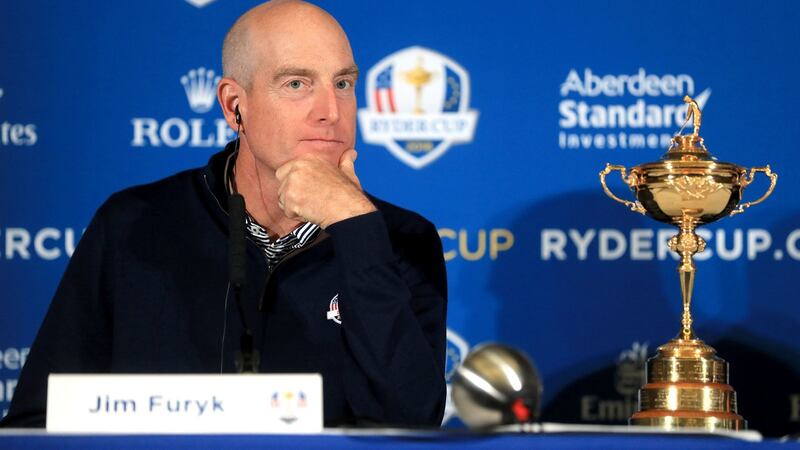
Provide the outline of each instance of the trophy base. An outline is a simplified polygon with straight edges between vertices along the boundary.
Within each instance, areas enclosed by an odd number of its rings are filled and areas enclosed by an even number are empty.
[[[739,431],[747,429],[747,423],[737,412],[737,403],[736,392],[728,383],[728,363],[717,356],[715,350],[692,335],[690,339],[676,338],[659,347],[657,354],[646,362],[646,382],[639,391],[638,411],[631,416],[628,424],[655,427],[665,430],[692,429],[700,429],[708,431],[721,430]]]
[[[688,412],[651,412],[635,413],[629,420],[629,425],[636,426],[647,426],[660,428],[666,431],[676,430],[699,429],[703,429],[707,431],[716,431],[720,430],[731,431],[742,431],[747,429],[747,421],[737,414],[723,414],[707,415],[702,413]]]

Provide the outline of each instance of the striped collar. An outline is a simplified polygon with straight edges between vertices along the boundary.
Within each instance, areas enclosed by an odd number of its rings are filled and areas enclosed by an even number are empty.
[[[303,247],[309,243],[319,233],[320,229],[318,225],[308,222],[303,223],[286,235],[275,239],[270,238],[268,231],[258,223],[247,213],[245,219],[246,228],[251,239],[261,248],[271,269],[283,258],[293,251]]]
[[[276,239],[271,238],[267,229],[258,223],[249,212],[245,211],[245,227],[251,240],[262,250],[271,269],[289,254],[295,250],[303,247],[312,241],[317,235],[321,229],[318,225],[308,222],[302,223],[288,234]],[[236,191],[234,168],[237,153],[232,153],[228,158],[225,169],[226,187],[229,195]]]

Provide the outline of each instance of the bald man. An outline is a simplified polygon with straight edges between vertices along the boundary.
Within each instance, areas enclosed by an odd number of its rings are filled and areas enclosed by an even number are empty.
[[[440,240],[433,225],[421,217],[364,193],[355,171],[356,85],[358,72],[346,34],[331,15],[308,3],[284,1],[259,5],[242,16],[229,31],[223,45],[223,77],[218,86],[218,99],[228,124],[239,132],[239,138],[210,159],[206,167],[181,173],[152,184],[131,188],[114,195],[99,209],[73,255],[23,369],[5,426],[44,426],[47,378],[50,373],[230,373],[252,365],[262,373],[319,373],[323,374],[325,426],[372,424],[411,426],[439,426],[444,408],[446,281]],[[233,301],[227,271],[229,197],[237,193],[245,197],[247,279],[241,288],[241,314]],[[254,353],[240,347],[241,335],[253,336]]]

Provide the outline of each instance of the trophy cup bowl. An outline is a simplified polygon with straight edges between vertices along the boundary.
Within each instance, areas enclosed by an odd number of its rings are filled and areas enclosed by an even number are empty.
[[[684,127],[693,116],[694,132],[689,135],[679,135],[673,138],[671,147],[659,161],[633,166],[628,176],[626,167],[608,164],[600,174],[600,180],[606,194],[613,199],[628,206],[631,210],[679,227],[679,233],[670,239],[668,246],[682,257],[678,267],[683,304],[682,327],[677,337],[658,348],[657,354],[647,361],[645,385],[640,389],[638,411],[628,420],[631,425],[656,426],[666,430],[690,428],[737,430],[746,429],[747,423],[737,412],[736,393],[728,383],[728,364],[715,354],[715,350],[694,335],[690,308],[696,268],[692,256],[704,250],[706,243],[695,232],[695,227],[744,212],[748,208],[765,200],[774,189],[778,177],[768,166],[746,169],[735,164],[719,162],[711,156],[698,133],[701,123],[701,113],[697,103],[688,96],[683,99],[689,106]],[[637,202],[620,199],[607,187],[605,177],[613,171],[619,171],[622,180],[635,194]],[[757,173],[762,173],[771,180],[767,191],[755,201],[741,203],[744,189],[753,181]]]

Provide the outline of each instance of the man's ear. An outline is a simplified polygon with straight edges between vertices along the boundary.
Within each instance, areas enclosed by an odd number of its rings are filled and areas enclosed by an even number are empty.
[[[240,126],[244,132],[244,118],[246,115],[246,107],[245,103],[246,95],[243,88],[232,78],[228,77],[223,77],[218,84],[217,89],[217,97],[227,124],[234,130],[238,130]],[[237,109],[241,118],[241,123],[237,123]]]

